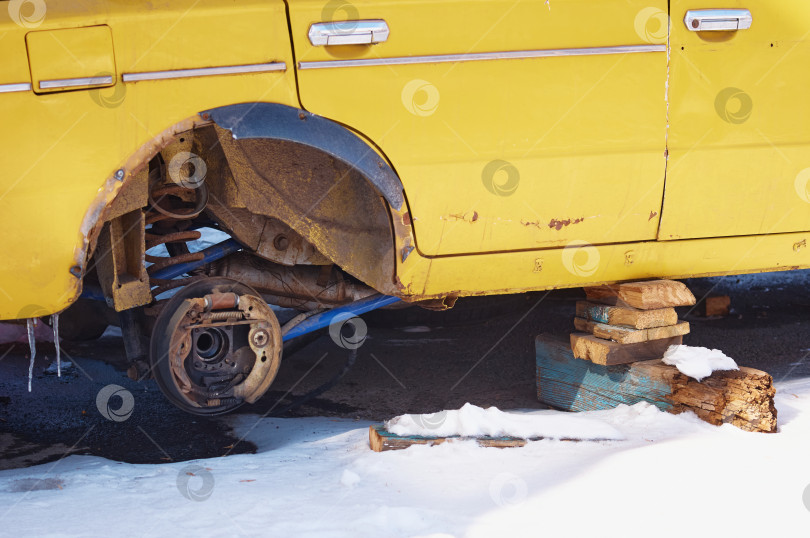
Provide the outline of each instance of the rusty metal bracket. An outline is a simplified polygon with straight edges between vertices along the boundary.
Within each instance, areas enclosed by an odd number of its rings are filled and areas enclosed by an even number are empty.
[[[145,222],[143,212],[139,209],[116,217],[106,224],[99,238],[96,254],[96,265],[100,283],[107,303],[119,312],[150,303],[152,299],[147,272],[145,266]]]

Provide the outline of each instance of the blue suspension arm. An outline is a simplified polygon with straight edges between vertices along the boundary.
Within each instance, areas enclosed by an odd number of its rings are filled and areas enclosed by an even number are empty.
[[[397,302],[402,300],[396,297],[383,295],[374,295],[343,306],[337,307],[311,317],[292,328],[288,333],[283,336],[282,341],[286,341],[326,327],[340,317],[347,319]]]
[[[374,295],[349,304],[334,308],[309,318],[294,327],[283,337],[283,342],[318,330],[327,327],[339,317],[346,319],[401,301],[397,297],[381,295]],[[241,249],[241,245],[235,239],[230,239],[211,246],[201,251],[204,255],[203,259],[195,261],[170,266],[155,272],[150,278],[161,279],[172,279],[194,270],[207,264],[225,257]],[[105,297],[101,289],[97,286],[85,286],[81,296],[85,298],[104,301]]]
[[[204,256],[201,260],[173,265],[160,270],[151,275],[150,278],[169,280],[196,269],[208,263],[218,260],[238,251],[243,247],[234,239],[229,239],[211,246],[201,251]],[[106,300],[102,291],[98,286],[89,285],[84,287],[81,297],[91,299],[103,301]]]

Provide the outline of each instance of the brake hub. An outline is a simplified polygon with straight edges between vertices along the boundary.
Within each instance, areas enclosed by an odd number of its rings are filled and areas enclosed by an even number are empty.
[[[252,288],[227,278],[211,278],[192,283],[181,290],[165,306],[156,320],[150,348],[150,359],[157,383],[168,399],[183,410],[200,415],[213,415],[229,412],[245,402],[253,403],[266,392],[276,375],[280,365],[282,340],[279,324],[273,311]]]

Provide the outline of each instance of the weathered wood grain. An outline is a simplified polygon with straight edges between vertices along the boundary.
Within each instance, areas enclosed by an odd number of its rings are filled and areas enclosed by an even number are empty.
[[[630,306],[644,310],[691,305],[695,305],[695,297],[683,283],[669,280],[655,280],[650,281],[597,286],[585,288],[587,300],[611,305]]]
[[[597,337],[603,339],[611,340],[621,344],[628,344],[637,343],[677,336],[682,336],[689,333],[690,327],[688,322],[680,322],[670,326],[658,327],[647,329],[635,329],[621,326],[617,326],[594,322],[577,317],[574,321],[575,328],[579,331],[592,334]]]
[[[743,367],[738,371],[717,371],[700,383],[681,373],[674,367],[655,360],[620,365],[606,366],[575,358],[566,340],[552,335],[541,335],[536,338],[537,392],[539,401],[556,408],[571,411],[580,411],[613,408],[620,404],[632,405],[639,402],[647,402],[663,410],[673,413],[692,411],[703,420],[716,425],[728,423],[747,431],[775,432],[777,428],[777,414],[773,399],[775,392],[771,376],[764,371]]]
[[[672,308],[668,308],[648,310],[642,310],[631,307],[612,306],[585,301],[576,301],[576,316],[593,321],[618,326],[624,326],[641,329],[672,325],[676,324],[678,320],[676,311]]]
[[[369,444],[371,449],[376,452],[404,449],[414,445],[434,445],[461,440],[474,440],[482,447],[504,448],[524,446],[530,440],[538,440],[542,438],[530,439],[523,439],[508,437],[485,437],[475,438],[451,437],[399,436],[388,431],[381,425],[369,427]]]
[[[570,338],[570,348],[576,358],[587,360],[596,364],[609,365],[615,365],[647,360],[661,359],[670,345],[678,345],[682,343],[682,336],[677,336],[637,343],[623,344],[603,339],[587,333],[571,333]]]

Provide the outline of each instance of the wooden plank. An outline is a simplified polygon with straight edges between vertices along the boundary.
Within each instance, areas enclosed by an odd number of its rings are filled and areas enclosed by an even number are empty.
[[[620,343],[626,344],[635,343],[646,341],[644,330],[635,329],[619,326],[614,326],[602,323],[593,322],[579,317],[574,317],[574,325],[577,330],[586,333],[592,334],[598,338],[610,340]]]
[[[597,337],[603,339],[611,340],[621,344],[629,344],[649,341],[677,336],[682,336],[690,332],[690,326],[688,322],[682,322],[669,326],[646,329],[634,329],[626,327],[598,323],[578,317],[574,319],[575,328],[580,331],[592,334]]]
[[[641,402],[647,402],[663,410],[673,413],[692,411],[703,420],[715,425],[729,423],[747,431],[775,432],[777,427],[777,415],[773,400],[775,392],[771,376],[764,371],[743,367],[738,371],[717,371],[700,383],[681,373],[674,367],[657,360],[610,366],[602,365],[575,358],[565,339],[549,335],[541,335],[536,338],[537,391],[539,401],[556,408],[569,411],[581,411],[613,408],[620,404],[632,405]]]
[[[451,437],[399,436],[388,431],[381,425],[369,427],[369,444],[371,449],[376,452],[404,449],[414,445],[433,445],[462,440],[474,440],[482,447],[504,448],[524,446],[530,440],[539,440],[543,438],[524,439],[508,437],[484,437],[470,438],[457,436]]]
[[[637,343],[621,344],[585,333],[571,333],[570,338],[570,348],[576,358],[587,360],[596,364],[609,365],[615,365],[647,360],[661,359],[670,345],[681,345],[683,336],[677,336]]]
[[[642,310],[631,307],[613,306],[599,304],[587,301],[576,301],[576,316],[593,321],[618,326],[625,326],[638,329],[642,329],[672,325],[678,322],[677,314],[674,308],[668,308],[648,310]]]
[[[585,290],[588,300],[611,305],[630,306],[644,310],[691,305],[695,305],[695,297],[683,283],[669,280],[656,280],[650,281],[586,287]]]
[[[726,295],[721,296],[709,296],[704,299],[702,311],[706,317],[719,316],[728,316],[730,309],[730,297]]]

